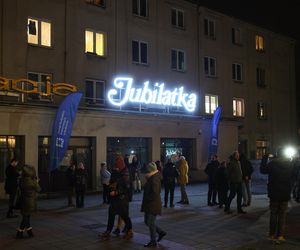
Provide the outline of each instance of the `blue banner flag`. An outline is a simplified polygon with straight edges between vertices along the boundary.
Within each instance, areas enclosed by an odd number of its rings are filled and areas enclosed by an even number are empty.
[[[209,160],[211,159],[212,155],[213,155],[217,154],[218,144],[218,129],[219,121],[221,114],[222,109],[220,105],[215,111],[213,117],[211,127],[211,131],[209,145],[209,155],[208,153]]]
[[[72,132],[72,129],[76,114],[77,110],[82,95],[83,94],[79,92],[75,92],[68,95],[64,99],[60,105],[56,114],[52,129],[52,135],[51,142],[50,155],[49,172],[50,172],[56,169],[63,158],[66,151],[68,147],[69,139]]]

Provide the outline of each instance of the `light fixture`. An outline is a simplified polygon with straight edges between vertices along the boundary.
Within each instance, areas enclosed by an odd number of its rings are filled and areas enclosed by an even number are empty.
[[[285,148],[284,151],[284,155],[289,158],[293,158],[296,154],[296,149],[290,146],[289,146]]]

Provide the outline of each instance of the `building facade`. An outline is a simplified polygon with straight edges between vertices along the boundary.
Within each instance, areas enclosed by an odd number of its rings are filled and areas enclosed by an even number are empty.
[[[226,160],[232,151],[239,148],[251,159],[258,159],[266,152],[286,144],[294,143],[296,139],[296,126],[294,40],[201,6],[195,1],[173,0],[51,0],[3,0],[0,4],[0,77],[0,186],[4,184],[5,170],[10,158],[17,157],[21,163],[31,164],[37,168],[44,192],[64,190],[64,172],[71,159],[84,162],[89,171],[89,189],[99,190],[99,170],[101,161],[107,161],[111,167],[117,154],[137,155],[142,166],[153,160],[165,160],[175,154],[183,154],[189,162],[192,180],[201,180],[205,178],[203,171],[208,159],[208,149],[212,116],[217,106],[223,106],[219,130],[219,141],[218,154],[221,160]],[[49,153],[52,125],[58,105],[64,97],[60,95],[73,91],[69,85],[58,85],[66,82],[83,93],[73,129],[67,152],[57,171],[48,174]],[[4,190],[0,187],[0,196],[4,197]]]

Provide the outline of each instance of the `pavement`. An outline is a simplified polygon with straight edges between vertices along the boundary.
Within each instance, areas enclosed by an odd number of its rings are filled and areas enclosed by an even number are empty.
[[[206,202],[207,184],[188,185],[187,190],[190,200],[190,205],[177,205],[173,208],[163,208],[163,214],[157,218],[157,224],[168,233],[155,249],[171,250],[220,249],[247,250],[264,249],[300,249],[300,205],[292,200],[289,204],[289,210],[287,218],[286,237],[286,242],[278,244],[267,239],[269,214],[268,207],[268,199],[265,193],[266,183],[253,183],[253,200],[251,206],[246,208],[247,214],[243,215],[237,214],[235,199],[232,203],[233,213],[229,215],[224,213],[223,209],[216,207],[208,207]],[[38,212],[32,216],[31,222],[35,238],[15,239],[15,234],[21,220],[21,216],[11,219],[6,219],[7,201],[0,201],[0,250],[15,250],[38,249],[42,250],[63,249],[102,249],[106,250],[123,249],[147,249],[142,246],[149,241],[149,232],[143,221],[143,214],[140,209],[142,194],[135,194],[130,205],[130,214],[133,223],[134,237],[130,240],[126,240],[121,237],[113,237],[106,241],[101,241],[98,237],[99,233],[105,231],[107,219],[108,205],[102,205],[102,194],[92,194],[86,196],[85,208],[70,208],[66,206],[67,200],[65,196],[52,199],[38,199]],[[175,202],[180,199],[179,186],[175,192]]]

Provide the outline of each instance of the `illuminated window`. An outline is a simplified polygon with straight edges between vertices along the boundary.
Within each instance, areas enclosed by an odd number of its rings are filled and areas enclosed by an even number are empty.
[[[91,4],[103,7],[105,7],[105,0],[86,0],[86,2]]]
[[[138,41],[132,41],[132,61],[135,63],[144,64],[148,64],[148,44],[144,42]]]
[[[266,103],[262,102],[258,102],[257,105],[257,117],[260,119],[266,119],[267,117],[266,110],[267,112],[266,108],[267,110],[266,105]]]
[[[86,82],[86,88],[85,99],[87,104],[93,104],[104,105],[105,103],[105,83],[104,81],[88,79],[84,82]]]
[[[28,17],[27,32],[27,39],[29,44],[33,44],[47,47],[51,47],[51,23],[47,21],[37,19],[29,18]]]
[[[244,117],[244,100],[239,98],[233,98],[233,116],[240,117]]]
[[[242,81],[242,72],[243,68],[242,64],[237,63],[233,63],[232,66],[232,79],[236,81]]]
[[[93,30],[86,30],[85,33],[85,52],[95,54],[99,56],[105,56],[106,54],[106,37],[105,33],[92,31]]]
[[[256,140],[256,159],[262,159],[263,156],[269,151],[268,146],[269,146],[269,142],[265,140]]]
[[[148,0],[133,0],[132,2],[133,14],[141,17],[147,17],[148,15]]]
[[[241,45],[242,44],[241,37],[241,33],[240,29],[236,28],[232,28],[232,43],[237,45]]]
[[[264,37],[259,35],[256,35],[255,38],[256,50],[261,52],[265,50],[264,39]]]
[[[214,95],[210,95],[209,94],[205,95],[205,113],[208,114],[213,114],[216,109],[218,106],[218,96]]]
[[[181,28],[184,28],[184,11],[173,8],[172,7],[171,16],[171,22],[173,26]]]
[[[204,57],[204,72],[206,76],[212,77],[216,77],[216,58],[210,57]]]
[[[184,71],[185,69],[185,52],[181,50],[173,49],[171,51],[171,66],[173,70]]]
[[[205,18],[204,21],[204,35],[214,40],[216,39],[215,26],[215,21],[207,18]]]
[[[256,80],[257,86],[262,88],[266,87],[265,78],[265,69],[258,67],[256,69]]]

